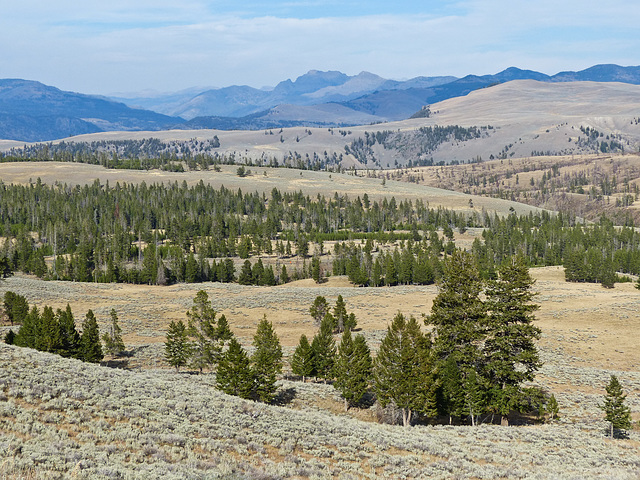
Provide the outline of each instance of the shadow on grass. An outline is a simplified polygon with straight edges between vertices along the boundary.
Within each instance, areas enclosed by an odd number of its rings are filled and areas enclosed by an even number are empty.
[[[293,386],[288,388],[282,388],[277,391],[276,395],[273,400],[272,405],[285,406],[291,403],[295,399],[296,395],[296,390]]]

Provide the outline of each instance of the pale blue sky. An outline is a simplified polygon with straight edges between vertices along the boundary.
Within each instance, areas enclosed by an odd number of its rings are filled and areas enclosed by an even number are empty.
[[[578,70],[600,63],[640,65],[640,3],[635,0],[558,0],[362,1],[283,1],[261,2],[186,0],[83,0],[23,0],[0,7],[0,78],[25,78],[84,93],[107,94],[145,90],[174,91],[195,86],[222,86],[244,84],[259,87],[298,77],[311,69],[336,70],[353,75],[365,70],[389,78],[402,79],[417,76],[491,74],[512,66],[553,74],[563,70]]]

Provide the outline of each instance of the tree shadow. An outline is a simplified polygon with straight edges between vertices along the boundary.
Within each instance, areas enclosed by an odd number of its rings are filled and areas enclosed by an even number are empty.
[[[272,402],[273,405],[281,406],[285,406],[291,403],[295,399],[296,395],[296,390],[293,386],[288,388],[281,388],[277,391],[275,396]]]

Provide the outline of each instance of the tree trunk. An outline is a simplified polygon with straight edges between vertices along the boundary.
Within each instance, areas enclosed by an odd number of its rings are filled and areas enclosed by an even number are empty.
[[[411,409],[407,409],[403,408],[402,410],[403,422],[403,426],[405,427],[409,427],[410,425],[411,417],[412,413]]]

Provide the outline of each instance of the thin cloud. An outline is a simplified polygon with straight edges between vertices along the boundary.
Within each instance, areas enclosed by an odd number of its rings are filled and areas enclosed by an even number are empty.
[[[538,1],[476,0],[429,2],[429,10],[423,3],[401,2],[396,8],[388,2],[320,2],[312,0],[253,4],[244,2],[187,0],[179,4],[165,0],[61,2],[28,1],[8,5],[0,19],[0,41],[4,46],[0,77],[22,77],[35,79],[67,89],[92,93],[105,93],[140,89],[177,90],[196,85],[248,84],[259,87],[298,76],[311,69],[338,70],[354,75],[364,69],[388,78],[405,78],[421,75],[456,75],[494,73],[511,65],[554,73],[559,70],[583,68],[602,62],[635,64],[640,42],[635,32],[640,21],[640,4],[615,0],[604,6],[594,0]],[[305,15],[294,14],[304,9]]]

